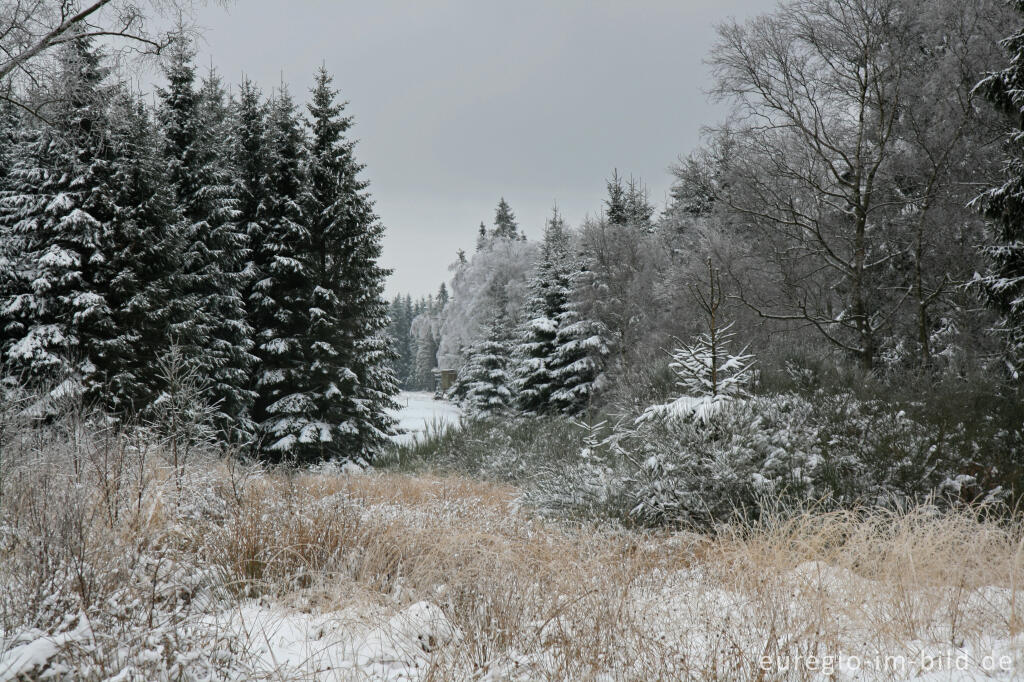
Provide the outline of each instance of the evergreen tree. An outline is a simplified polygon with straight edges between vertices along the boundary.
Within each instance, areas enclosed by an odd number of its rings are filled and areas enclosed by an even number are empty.
[[[243,297],[248,253],[245,236],[238,227],[229,147],[230,131],[223,88],[213,73],[204,81],[201,92],[196,90],[192,53],[185,43],[177,43],[166,71],[168,88],[159,90],[161,105],[158,112],[164,131],[164,151],[169,177],[182,218],[181,227],[187,248],[183,255],[177,300],[170,334],[182,350],[184,361],[210,384],[205,397],[215,408],[215,423],[222,437],[231,442],[249,441],[254,431],[250,411],[254,396],[250,386],[250,372],[255,360]]]
[[[1005,114],[1013,129],[1006,142],[1005,178],[1001,184],[988,190],[983,196],[983,210],[990,223],[992,242],[982,248],[991,261],[991,268],[978,280],[990,303],[1002,317],[1001,331],[1005,333],[1007,344],[1007,360],[1012,375],[1018,379],[1024,369],[1024,28],[1002,41],[1010,59],[1009,67],[986,78],[977,87],[998,110]],[[1017,9],[1024,13],[1024,4],[1017,2]]]
[[[669,367],[676,375],[681,395],[669,403],[649,407],[638,421],[645,421],[656,418],[681,419],[692,419],[706,423],[719,414],[728,403],[747,395],[746,386],[750,382],[753,356],[742,351],[736,355],[731,354],[728,347],[734,335],[730,324],[719,328],[712,327],[688,344],[681,343],[673,352]]]
[[[409,388],[411,383],[414,361],[414,346],[411,336],[411,328],[413,316],[413,307],[411,297],[398,295],[393,300],[389,308],[389,334],[393,341],[395,352],[393,367],[397,379],[403,388]]]
[[[497,238],[502,238],[512,240],[521,239],[516,218],[510,207],[502,196],[495,211],[494,229],[492,235]]]
[[[433,370],[437,368],[437,356],[439,340],[431,331],[429,321],[421,320],[426,326],[425,332],[415,336],[415,354],[412,387],[417,390],[432,390],[434,386]],[[418,326],[414,322],[414,329]]]
[[[654,227],[653,223],[654,207],[649,203],[647,191],[640,182],[632,177],[626,184],[615,169],[611,180],[606,182],[608,197],[605,201],[605,214],[609,223],[615,225],[626,225],[636,227],[648,232],[653,231]]]
[[[236,202],[235,224],[239,233],[245,236],[248,249],[248,258],[240,284],[246,312],[246,321],[251,335],[252,353],[257,360],[262,359],[259,349],[261,331],[265,331],[268,322],[256,307],[255,287],[266,275],[272,249],[268,247],[268,230],[261,209],[269,191],[267,111],[258,88],[246,77],[240,86],[238,99],[233,109],[231,120],[231,151],[234,170],[232,194]],[[251,419],[255,430],[264,415],[258,414],[259,392],[259,370],[250,373],[248,387],[252,394]]]
[[[13,232],[15,206],[12,201],[14,186],[13,172],[20,135],[25,129],[12,105],[0,102],[0,304],[11,299],[20,289],[17,263],[19,254]],[[6,357],[5,350],[11,339],[8,335],[8,326],[14,332],[17,327],[0,306],[0,358]]]
[[[606,182],[608,197],[605,201],[605,214],[609,223],[619,225],[623,225],[628,224],[629,220],[628,197],[626,190],[616,168],[613,172],[613,178]]]
[[[368,183],[357,176],[363,167],[354,158],[353,143],[345,138],[352,119],[341,114],[345,105],[336,103],[330,77],[322,67],[318,72],[308,109],[307,164],[305,187],[300,202],[308,232],[306,250],[296,259],[305,283],[298,291],[306,298],[300,310],[305,311],[307,327],[302,340],[302,362],[290,392],[267,407],[271,450],[302,462],[328,459],[371,460],[394,429],[394,419],[386,413],[398,388],[391,368],[392,352],[386,340],[387,307],[381,296],[387,271],[378,265],[383,228],[372,211],[372,202],[366,190]]]
[[[19,119],[18,111],[14,107],[14,105],[0,100],[0,191],[5,191],[14,160],[14,153],[19,131],[23,125]]]
[[[488,241],[488,235],[485,224],[481,221],[478,231],[477,239],[476,244],[476,250],[479,251],[483,249],[486,245]]]
[[[158,142],[149,113],[142,102],[123,93],[118,102],[111,140],[114,160],[111,177],[114,211],[103,232],[105,257],[101,268],[109,312],[109,326],[114,332],[98,341],[95,362],[98,368],[97,398],[118,414],[133,414],[150,409],[162,389],[155,369],[159,358],[171,349],[168,328],[172,314],[171,307],[177,293],[176,278],[184,245],[181,234],[174,228],[177,217],[163,171]]]
[[[610,352],[610,344],[602,326],[599,322],[585,318],[579,312],[578,306],[571,296],[565,310],[558,318],[558,331],[554,343],[555,349],[550,365],[550,372],[553,384],[557,387],[551,394],[550,403],[552,410],[569,415],[574,415],[588,408],[605,383],[604,364]]]
[[[2,310],[5,321],[4,357],[14,371],[23,372],[31,379],[60,379],[65,390],[79,391],[95,380],[94,341],[111,330],[104,325],[109,318],[104,292],[98,284],[98,269],[103,265],[102,228],[112,213],[107,108],[111,92],[100,52],[84,37],[67,42],[59,55],[60,76],[52,99],[58,103],[48,112],[54,125],[24,129],[15,148],[3,204],[5,246],[10,249]]]
[[[646,232],[652,232],[654,228],[653,220],[654,208],[649,202],[646,188],[638,181],[631,177],[626,189],[625,206],[628,224],[638,227]]]
[[[510,332],[504,305],[499,305],[489,326],[487,336],[482,340],[471,346],[467,353],[467,362],[460,371],[458,380],[459,386],[457,392],[463,396],[462,403],[470,416],[483,418],[504,415],[513,404],[512,379],[509,370],[511,354]]]
[[[530,284],[530,294],[525,313],[526,320],[520,332],[516,352],[516,388],[518,405],[521,410],[533,414],[545,413],[553,409],[549,398],[558,387],[551,373],[551,366],[554,360],[559,321],[567,309],[569,300],[570,274],[568,266],[568,241],[563,220],[555,207],[551,220],[547,222],[540,260]]]
[[[266,191],[264,184],[267,180],[266,113],[259,90],[250,80],[244,79],[241,85],[232,123],[232,148],[235,171],[233,194],[237,201],[235,221],[239,230],[246,236],[250,251],[250,268],[246,278],[245,298],[247,302],[251,299],[252,285],[266,270],[266,250],[261,248],[266,239],[266,228],[260,221],[259,210]]]
[[[256,273],[248,301],[255,339],[255,353],[259,360],[255,383],[257,394],[253,412],[264,449],[277,441],[273,431],[279,419],[268,412],[269,406],[301,390],[306,364],[306,337],[308,316],[305,306],[309,293],[308,269],[306,263],[310,249],[310,237],[300,199],[305,182],[304,161],[305,138],[295,105],[286,88],[282,88],[269,105],[265,163],[266,177],[261,181],[262,193],[254,226],[260,232],[252,246]]]

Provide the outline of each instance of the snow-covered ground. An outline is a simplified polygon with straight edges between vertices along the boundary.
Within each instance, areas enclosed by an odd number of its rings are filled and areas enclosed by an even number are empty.
[[[434,399],[433,393],[402,391],[395,401],[402,407],[397,411],[392,412],[399,420],[400,435],[393,438],[396,443],[403,444],[410,443],[427,432],[457,426],[462,413],[458,406],[446,401]]]

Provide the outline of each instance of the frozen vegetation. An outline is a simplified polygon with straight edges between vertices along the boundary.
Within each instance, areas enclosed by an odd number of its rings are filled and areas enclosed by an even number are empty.
[[[642,180],[611,170],[602,204],[575,226],[555,207],[543,225],[522,226],[505,197],[454,256],[449,283],[384,302],[383,231],[357,152],[352,118],[324,65],[301,103],[282,85],[264,93],[251,81],[226,85],[212,68],[200,76],[190,30],[160,36],[144,32],[147,9],[183,10],[185,2],[95,2],[32,0],[0,8],[0,538],[0,681],[259,680],[963,680],[1024,678],[1024,399],[1024,3],[995,0],[785,0],[763,17],[721,23],[709,57],[711,93],[729,112],[671,171],[673,184],[662,206],[654,204]],[[165,56],[157,92],[145,98],[120,69],[106,25]],[[603,102],[626,98],[609,82]]]
[[[851,679],[920,680],[1015,679],[1022,673],[1021,527],[974,508],[941,514],[926,506],[890,512],[867,509],[829,512],[819,509],[723,521],[707,532],[628,529],[615,524],[544,519],[534,512],[518,488],[457,477],[378,472],[328,466],[299,472],[239,464],[197,449],[176,465],[163,445],[137,434],[116,433],[74,415],[39,429],[6,422],[0,484],[0,679],[164,680],[507,680]],[[411,396],[409,414],[422,415]]]

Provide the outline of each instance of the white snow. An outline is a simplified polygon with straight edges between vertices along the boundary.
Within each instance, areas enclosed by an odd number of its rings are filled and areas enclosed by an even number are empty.
[[[395,401],[401,406],[399,410],[389,412],[398,418],[400,433],[391,439],[398,444],[409,444],[428,432],[458,426],[462,413],[459,407],[447,401],[434,399],[433,394],[428,392],[401,392]]]
[[[84,614],[78,614],[78,625],[70,631],[52,635],[40,633],[38,637],[28,637],[29,633],[24,633],[22,637],[23,643],[17,644],[5,651],[0,648],[0,682],[28,677],[37,669],[41,670],[67,645],[89,640],[92,636],[92,631],[88,620]]]
[[[339,680],[412,681],[426,678],[433,658],[444,653],[445,647],[459,643],[464,634],[449,622],[442,610],[434,604],[422,601],[413,604],[387,618],[374,607],[319,614],[287,611],[281,608],[251,602],[236,610],[207,619],[206,626],[215,631],[232,633],[244,647],[252,673],[260,678],[305,679],[311,674],[318,680]]]

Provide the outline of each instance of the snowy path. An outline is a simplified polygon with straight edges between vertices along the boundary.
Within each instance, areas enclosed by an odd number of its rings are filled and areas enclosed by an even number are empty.
[[[399,418],[400,435],[393,437],[393,441],[399,444],[407,444],[429,431],[433,431],[443,427],[458,426],[462,411],[454,404],[441,400],[435,400],[432,393],[402,391],[395,400],[402,407],[397,411],[391,413]]]

